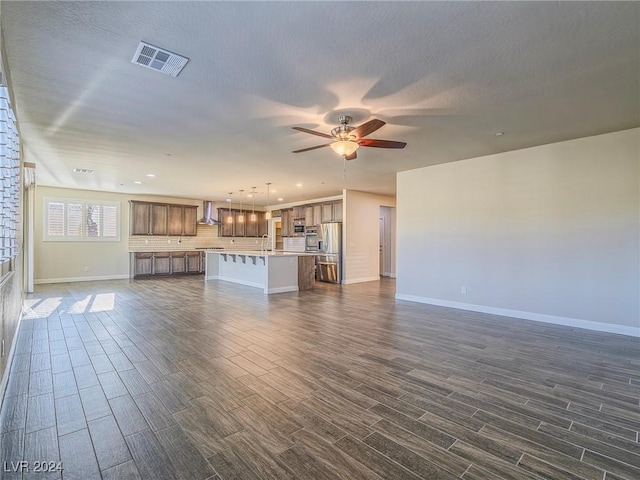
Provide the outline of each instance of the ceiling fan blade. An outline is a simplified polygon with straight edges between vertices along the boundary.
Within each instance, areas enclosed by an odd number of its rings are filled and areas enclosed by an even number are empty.
[[[346,160],[352,160],[357,158],[357,153],[354,151],[353,153],[345,157]]]
[[[331,144],[322,144],[324,145],[319,145],[302,149],[296,150],[297,151],[292,151],[292,153],[299,153],[308,151],[312,150],[329,146]]]
[[[292,129],[302,132],[311,134],[319,136],[326,138],[332,139],[335,138],[330,135],[304,128],[305,127],[292,127]]]
[[[407,143],[403,142],[394,141],[371,139],[363,139],[358,142],[360,146],[369,147],[384,148],[401,149],[405,147]]]
[[[366,136],[372,133],[378,129],[385,125],[386,122],[377,119],[373,119],[367,122],[366,122],[358,127],[354,130],[352,132],[356,137],[358,139]]]

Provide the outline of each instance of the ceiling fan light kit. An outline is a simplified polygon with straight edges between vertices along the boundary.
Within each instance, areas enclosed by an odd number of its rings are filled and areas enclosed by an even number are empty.
[[[349,140],[341,140],[339,141],[333,142],[330,146],[335,152],[342,156],[349,156],[353,153],[359,148],[359,144],[353,141]]]
[[[330,135],[301,127],[291,127],[295,130],[333,140],[331,143],[306,148],[293,151],[292,153],[300,153],[329,146],[337,153],[342,156],[347,160],[351,160],[357,158],[356,150],[361,146],[370,147],[400,149],[406,146],[405,142],[371,139],[364,139],[364,137],[374,132],[386,124],[385,122],[378,119],[373,119],[357,127],[353,127],[348,124],[352,121],[352,117],[342,114],[339,118],[340,126],[332,129]]]

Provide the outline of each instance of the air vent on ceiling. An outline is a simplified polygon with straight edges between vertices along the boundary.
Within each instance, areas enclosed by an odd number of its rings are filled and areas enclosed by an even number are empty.
[[[140,65],[144,67],[152,69],[171,76],[176,77],[190,59],[141,41],[132,59],[132,63]]]
[[[91,174],[95,173],[95,170],[80,168],[74,168],[73,171],[77,173],[87,174]]]

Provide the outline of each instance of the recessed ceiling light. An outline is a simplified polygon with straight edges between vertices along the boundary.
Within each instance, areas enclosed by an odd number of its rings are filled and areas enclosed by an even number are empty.
[[[277,190],[276,189],[272,189],[271,192],[272,193],[277,193]]]
[[[298,183],[297,182],[296,187],[300,188],[304,185],[302,183]]]
[[[253,196],[253,194],[249,194],[248,193],[247,198],[252,198]]]
[[[504,134],[504,132],[497,132],[496,131],[495,136],[503,136]]]
[[[281,197],[276,200],[280,201],[283,201],[285,199]]]
[[[80,168],[74,168],[73,171],[77,173],[90,174],[96,173],[95,172],[95,170]]]
[[[148,177],[153,178],[155,177],[155,174],[150,173],[145,175]]]
[[[227,198],[226,200],[227,202],[231,202],[231,198]]]
[[[140,181],[135,181],[132,183],[137,184],[142,184],[142,182]]]

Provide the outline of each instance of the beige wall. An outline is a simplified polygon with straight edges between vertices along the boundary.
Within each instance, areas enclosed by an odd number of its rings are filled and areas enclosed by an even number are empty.
[[[350,190],[346,190],[342,193],[344,198],[343,209],[344,228],[343,234],[344,272],[343,283],[354,283],[367,281],[378,280],[380,271],[379,260],[380,206],[395,207],[395,198]]]
[[[397,298],[405,299],[629,334],[639,334],[640,302],[640,216],[639,197],[640,129],[634,129],[398,173],[398,267]]]

